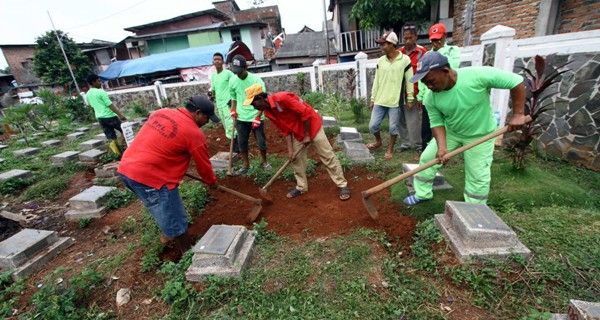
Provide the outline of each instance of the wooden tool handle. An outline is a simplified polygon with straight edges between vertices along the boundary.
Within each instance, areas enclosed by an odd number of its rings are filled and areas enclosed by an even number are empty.
[[[362,196],[366,198],[385,189],[401,181],[435,165],[439,163],[439,160],[436,158],[412,170],[395,177],[367,190],[362,192]],[[450,158],[493,138],[497,137],[507,132],[509,127],[505,126],[498,130],[480,138],[468,144],[454,150],[448,153],[446,157]],[[527,116],[526,123],[531,122],[531,117]]]
[[[287,167],[299,154],[299,153],[307,147],[307,145],[303,145],[301,148],[296,151],[293,155],[292,160],[288,159],[278,170],[272,177],[261,189],[267,189],[281,174]]]
[[[257,203],[263,202],[259,199],[250,196],[245,194],[218,184],[215,186],[220,190],[224,191],[246,200]],[[204,181],[200,178],[196,176],[186,172],[186,176],[195,180],[197,180],[202,182]]]

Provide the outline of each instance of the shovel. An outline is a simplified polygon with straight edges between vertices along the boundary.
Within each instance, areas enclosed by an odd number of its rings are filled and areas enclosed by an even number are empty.
[[[368,199],[373,195],[399,182],[439,163],[439,160],[436,158],[414,169],[382,183],[376,186],[362,192],[362,201],[372,219],[377,219],[379,215],[376,206]],[[493,138],[500,136],[508,131],[508,125],[498,130],[480,138],[468,144],[454,150],[448,153],[446,157],[450,158]],[[531,122],[531,117],[527,116],[525,123]]]
[[[234,117],[233,123],[232,140],[231,138],[230,144],[229,157],[227,174],[228,176],[232,176],[233,174],[232,168],[233,164],[233,152],[235,137],[236,129],[236,125],[237,121]]]
[[[259,192],[261,197],[268,204],[272,203],[272,197],[269,195],[267,190],[270,185],[278,178],[291,162],[295,160],[299,153],[307,147],[306,143],[292,155],[292,160],[288,159],[278,170],[266,184],[261,188],[259,188]]]
[[[216,187],[220,190],[231,194],[240,198],[254,203],[254,205],[250,212],[248,213],[247,218],[248,222],[250,223],[254,222],[259,215],[262,209],[262,200],[252,197],[248,195],[217,184]],[[186,172],[186,176],[195,180],[202,181],[199,177]]]

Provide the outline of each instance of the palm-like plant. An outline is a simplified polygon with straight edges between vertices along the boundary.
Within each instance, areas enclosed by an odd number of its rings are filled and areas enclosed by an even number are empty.
[[[559,76],[569,70],[558,71],[567,65],[565,64],[546,74],[546,60],[537,54],[534,58],[535,64],[535,74],[526,67],[520,67],[525,73],[525,78],[524,83],[527,89],[527,98],[525,104],[525,114],[531,116],[532,121],[522,127],[521,134],[517,138],[516,143],[510,148],[512,152],[513,167],[517,169],[525,169],[525,158],[529,149],[529,146],[533,140],[541,132],[541,127],[536,121],[539,116],[553,106],[552,102],[546,103],[548,99],[559,93],[557,91],[548,93],[543,92],[550,86],[559,81]]]

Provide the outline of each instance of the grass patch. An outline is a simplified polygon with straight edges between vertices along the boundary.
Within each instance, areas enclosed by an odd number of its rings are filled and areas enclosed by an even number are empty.
[[[135,199],[135,194],[128,189],[113,189],[107,196],[105,205],[108,210],[112,210],[120,208],[125,206],[133,200]]]
[[[205,206],[209,201],[209,195],[206,186],[202,183],[195,181],[184,181],[179,187],[179,191],[182,199],[190,221],[201,213]]]
[[[50,179],[45,179],[38,182],[27,188],[23,194],[23,199],[27,201],[30,200],[54,200],[58,198],[63,191],[67,189],[70,180],[72,176],[71,174],[64,174],[62,175],[56,176]]]

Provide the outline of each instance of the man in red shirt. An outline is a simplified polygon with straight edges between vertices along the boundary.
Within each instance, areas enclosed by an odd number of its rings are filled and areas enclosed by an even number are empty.
[[[400,148],[405,149],[414,148],[421,151],[421,112],[423,112],[421,104],[417,102],[413,107],[409,108],[406,104],[401,110],[400,121],[400,137],[408,137],[408,143],[405,142],[401,144]],[[398,50],[410,58],[413,71],[413,73],[416,73],[417,64],[420,58],[427,52],[426,48],[417,44],[417,29],[415,25],[405,25],[403,28],[403,34],[404,46]],[[415,99],[414,101],[417,101],[418,86],[415,82],[413,95]]]
[[[190,164],[190,159],[194,160],[197,171],[203,182],[209,186],[215,185],[216,178],[210,162],[205,136],[200,128],[210,120],[214,122],[219,122],[219,118],[214,115],[214,105],[204,96],[193,96],[187,102],[184,108],[170,109],[166,108],[154,111],[123,155],[118,170],[122,182],[137,195],[151,214],[162,232],[161,242],[166,243],[176,239],[175,244],[181,248],[190,244],[186,235],[187,227],[187,214],[178,190],[178,185],[184,176]]]
[[[301,148],[310,144],[314,147],[316,152],[325,166],[331,178],[339,190],[339,199],[344,200],[349,199],[351,193],[339,162],[323,130],[321,119],[312,107],[303,101],[296,94],[289,92],[280,92],[267,95],[260,84],[254,84],[246,89],[246,99],[243,105],[251,105],[256,109],[263,112],[281,132],[286,138],[288,150],[288,156],[291,161],[297,183],[296,187],[288,192],[287,197],[294,198],[308,191],[308,183],[306,174],[307,160],[307,148],[303,149],[294,160],[293,155]]]

